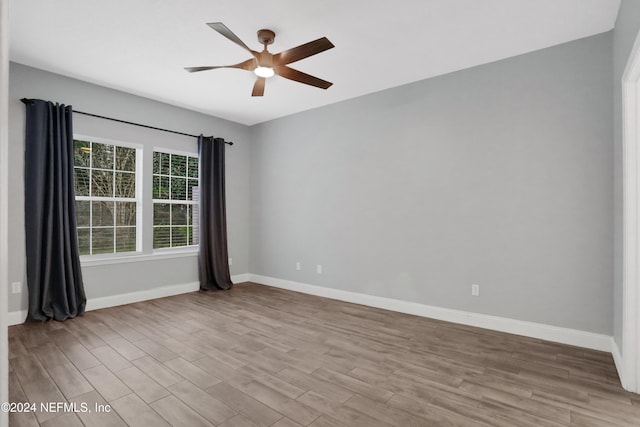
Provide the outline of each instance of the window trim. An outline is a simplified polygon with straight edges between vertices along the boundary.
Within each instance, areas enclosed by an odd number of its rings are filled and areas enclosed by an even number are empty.
[[[157,151],[161,151],[162,153],[166,153],[176,155],[180,155],[199,158],[199,153],[196,151],[188,151],[172,149],[161,146],[153,146],[152,150],[153,152]]]
[[[127,263],[151,261],[165,259],[184,258],[197,256],[199,251],[197,247],[193,246],[187,247],[159,249],[152,253],[130,252],[125,252],[109,254],[84,255],[80,257],[81,267],[87,267]]]
[[[143,232],[143,177],[144,173],[143,166],[144,148],[143,144],[129,142],[107,138],[88,136],[90,135],[74,133],[73,140],[79,140],[108,145],[119,146],[136,150],[135,176],[136,198],[122,198],[98,196],[97,197],[87,196],[79,196],[75,195],[75,201],[79,200],[84,201],[113,201],[136,202],[136,251],[93,254],[85,254],[80,256],[81,265],[87,264],[91,259],[97,261],[111,258],[120,260],[129,257],[135,257],[143,254],[142,246]],[[95,168],[97,170],[103,170],[100,168]],[[91,170],[94,168],[84,168]]]
[[[195,151],[189,151],[172,149],[160,146],[153,146],[151,157],[153,157],[153,153],[160,152],[165,154],[176,155],[198,158],[198,184],[200,177],[200,165],[199,152]],[[151,194],[152,222],[151,226],[153,231],[154,226],[153,221],[153,208],[156,203],[185,204],[196,205],[200,210],[200,199],[196,203],[192,200],[159,199],[153,198],[153,194]],[[196,252],[199,250],[199,243],[194,245],[179,246],[175,247],[155,248],[152,247],[152,253],[156,253],[160,255],[176,251],[190,250]],[[154,174],[153,170],[153,164],[151,167],[151,176],[153,180]],[[185,177],[185,179],[189,179],[189,177]]]

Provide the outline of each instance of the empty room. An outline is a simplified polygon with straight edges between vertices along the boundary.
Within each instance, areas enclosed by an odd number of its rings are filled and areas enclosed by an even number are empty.
[[[556,426],[640,426],[640,0],[436,0],[299,2],[291,0],[93,1],[0,0],[0,426],[219,426],[223,427]]]

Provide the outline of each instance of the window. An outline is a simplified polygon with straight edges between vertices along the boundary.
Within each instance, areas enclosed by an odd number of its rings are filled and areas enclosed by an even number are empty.
[[[78,240],[80,255],[128,252],[136,251],[138,246],[136,223],[138,204],[136,188],[136,149],[112,144],[80,140],[74,140],[74,166]]]
[[[198,210],[198,158],[193,156],[154,151],[153,156],[153,249],[184,247],[198,244],[197,214]]]

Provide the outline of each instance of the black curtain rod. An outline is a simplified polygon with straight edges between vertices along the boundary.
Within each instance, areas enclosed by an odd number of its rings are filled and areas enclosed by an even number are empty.
[[[76,110],[72,110],[74,113],[94,117],[117,122],[136,126],[166,132],[186,136],[197,138],[200,136],[192,134],[156,127],[123,120],[117,119],[95,114],[80,111]],[[22,97],[21,101],[26,104],[35,101],[31,99],[23,98]],[[233,145],[234,143],[230,141],[223,141],[229,145]]]

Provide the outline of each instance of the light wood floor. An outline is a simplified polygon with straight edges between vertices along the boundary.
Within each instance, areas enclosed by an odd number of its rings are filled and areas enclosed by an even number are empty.
[[[45,412],[10,414],[11,425],[92,426],[138,425],[148,427],[167,425],[270,426],[278,427],[377,426],[640,426],[640,396],[623,391],[609,354],[370,308],[251,284],[240,284],[228,292],[194,293],[95,311],[70,321],[27,324],[10,327],[10,395],[13,402],[67,402],[86,403],[91,413]],[[95,403],[111,406],[112,412],[96,413]]]

